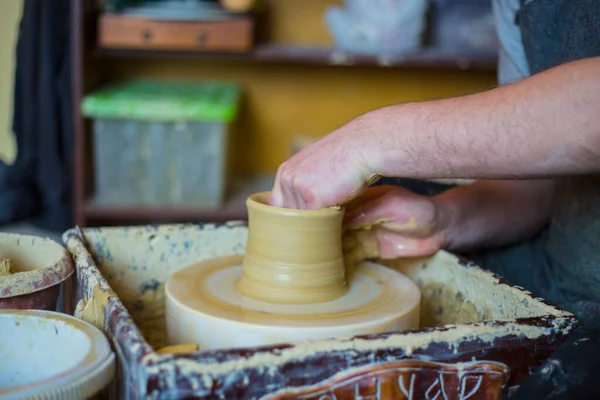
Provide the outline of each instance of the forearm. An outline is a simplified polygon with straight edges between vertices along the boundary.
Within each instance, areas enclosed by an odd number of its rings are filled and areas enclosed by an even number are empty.
[[[478,178],[491,179],[552,177],[562,175],[600,172],[600,57],[575,62],[546,71],[519,82],[485,92],[461,97],[430,102],[405,104],[383,108],[364,115],[356,123],[356,128],[364,131],[363,140],[374,142],[376,146],[363,146],[363,156],[374,172],[384,175],[418,178]]]
[[[445,247],[454,251],[463,251],[502,246],[531,237],[548,223],[554,196],[554,181],[547,179],[526,181],[479,181],[472,185],[454,188],[434,197],[437,206]]]

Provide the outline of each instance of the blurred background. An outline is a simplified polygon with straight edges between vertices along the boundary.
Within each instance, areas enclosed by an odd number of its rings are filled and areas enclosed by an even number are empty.
[[[271,188],[278,165],[306,145],[368,110],[396,103],[437,99],[485,90],[495,85],[497,44],[490,0],[104,0],[3,0],[0,5],[0,229],[56,235],[72,226],[125,225],[179,222],[219,222],[246,218],[245,199],[248,194]]]

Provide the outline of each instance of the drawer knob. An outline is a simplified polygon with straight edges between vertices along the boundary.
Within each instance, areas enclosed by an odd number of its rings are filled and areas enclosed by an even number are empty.
[[[201,45],[205,45],[207,41],[208,37],[208,33],[204,32],[203,32],[198,35],[198,44]]]
[[[151,40],[152,38],[152,32],[148,31],[145,31],[143,34],[143,40],[147,42]]]

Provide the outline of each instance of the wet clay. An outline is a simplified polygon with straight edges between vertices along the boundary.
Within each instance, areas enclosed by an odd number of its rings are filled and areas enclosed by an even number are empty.
[[[246,296],[259,300],[277,303],[294,304],[319,303],[334,300],[341,297],[348,291],[342,247],[342,222],[344,211],[341,207],[312,210],[302,210],[278,208],[267,205],[269,192],[262,192],[250,196],[247,201],[249,231],[241,278],[236,284],[238,291]]]
[[[257,346],[314,339],[319,339],[415,329],[419,326],[420,292],[417,286],[400,272],[378,264],[353,260],[350,272],[345,269],[342,241],[342,224],[344,209],[339,207],[316,210],[293,210],[267,206],[268,191],[251,196],[247,202],[249,218],[246,254],[207,260],[176,272],[168,279],[165,290],[166,296],[167,345],[198,343],[201,350]]]

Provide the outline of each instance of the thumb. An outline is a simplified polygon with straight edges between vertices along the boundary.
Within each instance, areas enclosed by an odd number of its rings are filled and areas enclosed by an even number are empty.
[[[381,191],[374,196],[347,212],[344,218],[344,224],[347,229],[354,230],[354,229],[358,230],[370,227],[374,225],[386,222],[390,215],[394,215],[395,205],[390,200],[389,196],[386,196],[387,192]]]

